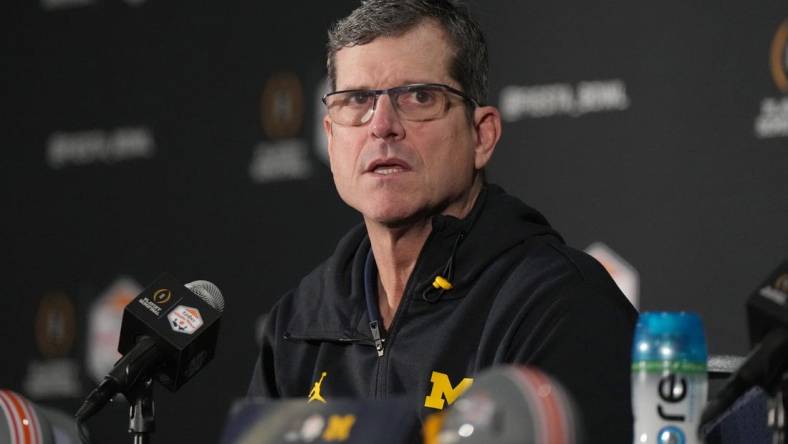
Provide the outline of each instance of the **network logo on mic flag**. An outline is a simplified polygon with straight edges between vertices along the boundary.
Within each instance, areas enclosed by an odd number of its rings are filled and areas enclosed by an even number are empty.
[[[179,305],[168,314],[167,317],[170,322],[170,325],[173,331],[188,334],[192,334],[198,330],[204,323],[201,315],[198,309],[182,305]]]

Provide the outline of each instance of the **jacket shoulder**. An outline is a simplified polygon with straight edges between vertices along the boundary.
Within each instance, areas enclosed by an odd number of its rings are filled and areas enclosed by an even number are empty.
[[[568,246],[554,236],[536,236],[523,243],[521,251],[522,257],[510,278],[523,283],[532,283],[540,286],[543,294],[570,293],[566,296],[592,296],[596,303],[609,304],[633,317],[637,317],[637,312],[615,283],[609,274],[596,259],[584,252]],[[568,291],[569,287],[575,290]]]

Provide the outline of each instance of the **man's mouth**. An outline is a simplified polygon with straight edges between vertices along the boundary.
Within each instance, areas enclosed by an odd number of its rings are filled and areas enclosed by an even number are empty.
[[[405,162],[399,159],[380,159],[372,162],[366,171],[376,174],[385,176],[405,172],[410,170],[410,166]]]
[[[373,171],[374,173],[384,175],[388,175],[400,172],[405,171],[403,167],[397,166],[378,166],[380,167],[376,167]]]

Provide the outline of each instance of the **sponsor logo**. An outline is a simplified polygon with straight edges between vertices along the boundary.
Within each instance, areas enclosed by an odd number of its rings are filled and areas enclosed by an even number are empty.
[[[780,24],[772,42],[770,56],[771,69],[774,82],[777,89],[784,93],[788,93],[788,17]]]
[[[69,9],[94,5],[98,2],[95,0],[41,0],[40,4],[43,9],[48,11],[65,9]],[[127,5],[133,7],[139,6],[145,3],[147,0],[123,0]]]
[[[88,334],[86,352],[88,374],[97,382],[102,381],[104,377],[112,368],[114,364],[121,356],[117,351],[123,312],[125,308],[144,289],[134,280],[127,277],[119,277],[105,290],[98,297],[91,308],[88,317]]]
[[[471,378],[464,378],[455,386],[452,385],[447,374],[433,371],[431,375],[432,388],[430,395],[425,398],[424,406],[430,408],[441,410],[444,408],[445,403],[452,404],[465,391],[471,386],[474,380]]]
[[[71,166],[83,166],[100,162],[110,164],[135,159],[145,159],[152,158],[155,153],[155,143],[152,131],[146,127],[125,127],[112,130],[92,130],[73,132],[55,132],[48,138],[46,150],[46,162],[49,167],[56,170]]]
[[[44,296],[40,301],[35,322],[35,334],[38,348],[44,357],[51,358],[59,358],[65,356],[72,348],[76,330],[75,309],[70,299],[64,293],[52,293]]]
[[[41,0],[40,4],[41,4],[42,9],[50,11],[55,10],[77,8],[82,7],[89,6],[95,3],[95,0]]]
[[[755,133],[756,137],[762,139],[788,136],[788,96],[781,98],[764,98],[761,103],[761,110],[755,121]]]
[[[637,309],[639,305],[639,274],[636,268],[604,243],[600,242],[594,242],[585,249],[585,252],[593,257],[605,268],[621,291]]]
[[[249,169],[249,174],[254,183],[267,183],[286,180],[296,180],[308,178],[312,172],[312,167],[308,157],[308,149],[304,140],[298,139],[290,139],[274,142],[261,142],[254,148]]]
[[[261,127],[268,140],[259,142],[253,149],[248,172],[252,181],[259,184],[290,180],[300,180],[308,178],[312,172],[306,141],[297,137],[302,128],[304,116],[303,94],[301,82],[294,72],[279,72],[269,77],[262,91],[260,102]]]
[[[304,110],[303,105],[303,96],[301,83],[296,74],[289,72],[274,73],[267,81],[261,95],[261,122],[264,133],[271,139],[278,139],[291,138],[297,135],[302,126]]]
[[[308,396],[308,404],[314,401],[318,401],[326,404],[326,400],[321,396],[321,387],[324,380],[327,375],[327,372],[322,372],[319,380],[315,382]]]
[[[763,139],[788,136],[788,96],[778,97],[768,97],[761,100],[760,113],[755,117],[754,130],[756,138]],[[785,19],[779,26],[772,41],[770,52],[770,65],[772,77],[777,90],[788,95],[788,19]]]
[[[627,95],[625,81],[618,79],[595,81],[582,81],[575,85],[564,83],[544,85],[517,86],[513,85],[504,87],[500,94],[499,104],[502,116],[505,121],[512,122],[526,119],[543,118],[563,115],[577,117],[592,113],[628,110],[631,101]]]
[[[76,361],[72,359],[61,358],[43,361],[32,361],[28,363],[26,378],[23,382],[23,389],[26,395],[32,399],[53,398],[71,398],[80,396],[83,392],[79,377],[79,369]]]
[[[75,397],[79,395],[82,389],[79,378],[79,369],[77,363],[74,359],[65,357],[72,351],[75,338],[76,330],[75,310],[70,298],[61,292],[45,294],[40,301],[36,315],[34,329],[37,347],[44,359],[29,362],[23,385],[24,390],[27,395],[34,399],[64,397]]]
[[[170,326],[173,331],[190,335],[197,331],[204,323],[200,313],[198,309],[191,307],[182,305],[178,305],[177,307],[168,313],[167,317],[170,323]]]

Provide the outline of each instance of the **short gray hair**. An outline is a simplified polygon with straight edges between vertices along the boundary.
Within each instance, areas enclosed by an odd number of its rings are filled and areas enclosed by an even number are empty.
[[[350,15],[338,21],[328,32],[327,56],[327,68],[331,90],[336,90],[336,76],[335,55],[341,48],[366,44],[380,37],[396,37],[404,34],[426,20],[433,20],[444,29],[454,50],[453,57],[450,62],[449,75],[458,82],[462,90],[480,104],[486,103],[488,88],[488,55],[485,39],[478,24],[471,16],[466,7],[451,0],[365,0]]]

